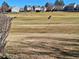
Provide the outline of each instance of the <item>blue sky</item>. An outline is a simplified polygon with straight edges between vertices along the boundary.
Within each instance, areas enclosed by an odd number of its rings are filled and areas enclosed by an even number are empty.
[[[46,2],[50,2],[53,3],[57,0],[7,0],[7,3],[11,6],[15,6],[22,7],[26,5],[42,5],[40,6],[45,5]],[[65,4],[74,3],[79,4],[79,0],[64,0]],[[4,0],[0,0],[0,7],[1,5]]]

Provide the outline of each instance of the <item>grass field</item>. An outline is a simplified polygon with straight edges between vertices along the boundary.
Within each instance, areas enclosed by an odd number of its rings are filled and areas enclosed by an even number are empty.
[[[16,17],[16,18],[12,20],[12,24],[11,28],[10,33],[7,39],[8,43],[7,42],[6,48],[5,50],[7,55],[13,59],[79,59],[79,13],[74,12],[70,13],[66,12],[45,12],[41,13],[43,12],[38,13],[32,12],[28,12],[30,13],[12,13],[6,14],[11,17]],[[49,20],[48,21],[48,16],[51,15],[52,15],[51,19]]]

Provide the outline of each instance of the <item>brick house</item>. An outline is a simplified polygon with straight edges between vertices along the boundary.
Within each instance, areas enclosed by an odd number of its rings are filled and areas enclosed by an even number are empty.
[[[11,12],[11,9],[8,4],[4,1],[2,4],[1,8],[2,10],[2,12]]]

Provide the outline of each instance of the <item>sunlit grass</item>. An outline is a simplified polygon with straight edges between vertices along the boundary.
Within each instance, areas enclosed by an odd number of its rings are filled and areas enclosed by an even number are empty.
[[[78,37],[79,33],[79,13],[73,12],[74,13],[68,12],[70,13],[66,12],[37,12],[39,13],[33,12],[26,13],[22,12],[24,13],[20,13],[14,14],[12,13],[6,14],[11,17],[16,17],[16,18],[12,20],[12,24],[9,37],[8,38],[7,37],[8,41],[6,48],[6,52],[11,58],[18,59],[78,59],[79,57],[79,41]],[[51,19],[49,20],[48,21],[48,16],[51,15],[52,15]],[[59,36],[56,36],[58,35],[53,36],[54,34],[58,34],[59,32]],[[33,26],[35,25],[40,25],[38,26]],[[44,26],[41,26],[42,25]],[[35,33],[37,34],[34,34]]]

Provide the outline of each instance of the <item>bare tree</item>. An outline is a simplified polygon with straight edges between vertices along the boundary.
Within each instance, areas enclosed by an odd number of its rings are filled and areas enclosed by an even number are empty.
[[[53,7],[53,4],[52,3],[48,3],[48,1],[45,5],[45,6],[47,9],[47,11],[51,11]]]

